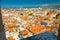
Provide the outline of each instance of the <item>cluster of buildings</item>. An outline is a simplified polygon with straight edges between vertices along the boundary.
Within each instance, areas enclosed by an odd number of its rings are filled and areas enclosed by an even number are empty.
[[[39,34],[46,32],[54,32],[54,34],[58,35],[59,22],[60,18],[60,11],[57,9],[49,9],[35,8],[28,8],[30,9],[26,8],[14,9],[4,9],[2,8],[1,10],[3,23],[5,29],[6,35],[6,39],[9,40],[18,40],[29,37]]]

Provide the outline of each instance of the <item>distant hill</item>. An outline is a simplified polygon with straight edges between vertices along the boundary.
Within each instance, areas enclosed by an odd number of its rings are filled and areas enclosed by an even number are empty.
[[[46,4],[44,5],[39,6],[42,8],[48,8],[59,9],[60,8],[60,4],[49,4],[51,5]]]

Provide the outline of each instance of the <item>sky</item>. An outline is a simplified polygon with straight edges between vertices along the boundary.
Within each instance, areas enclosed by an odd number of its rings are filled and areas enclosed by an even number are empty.
[[[1,7],[27,7],[32,6],[30,7],[34,6],[38,6],[44,4],[60,4],[60,0],[2,0],[1,3]]]

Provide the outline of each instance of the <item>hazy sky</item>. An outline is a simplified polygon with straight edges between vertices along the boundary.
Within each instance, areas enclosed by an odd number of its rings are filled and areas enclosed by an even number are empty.
[[[18,7],[31,6],[35,6],[43,4],[60,4],[60,0],[2,0],[1,3],[1,7]]]

